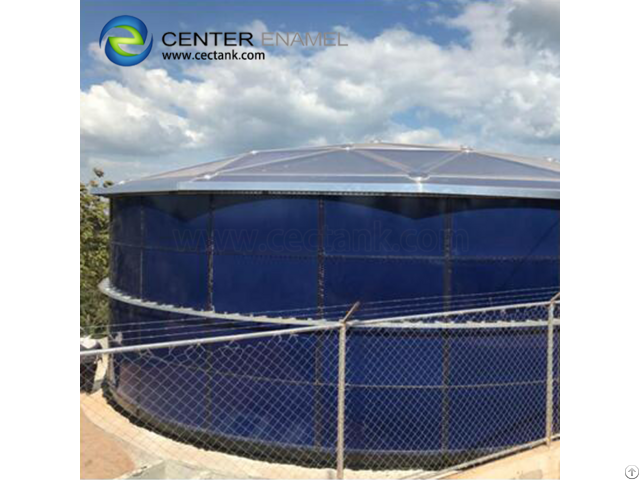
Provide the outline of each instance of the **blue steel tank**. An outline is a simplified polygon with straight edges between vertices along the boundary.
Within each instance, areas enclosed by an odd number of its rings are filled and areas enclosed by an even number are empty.
[[[114,344],[126,345],[264,330],[266,325],[229,321],[208,323],[157,306],[181,307],[198,311],[337,320],[354,301],[362,302],[361,319],[549,299],[559,288],[559,162],[456,148],[373,143],[251,152],[203,165],[126,182],[96,192],[110,198],[110,289],[119,294],[111,299],[111,328]],[[542,438],[545,431],[545,329],[441,330],[370,329],[350,330],[347,381],[349,390],[345,420],[347,465],[352,468],[402,468],[406,465],[439,466],[466,453],[469,457]],[[266,342],[274,349],[253,362],[218,343],[206,346],[206,361],[162,349],[141,361],[136,353],[115,355],[109,370],[106,392],[113,405],[145,426],[204,447],[259,458],[314,465],[330,464],[335,446],[335,422],[318,422],[319,412],[335,412],[337,362],[335,337],[314,332],[294,341]],[[275,396],[295,399],[288,409],[278,408]],[[286,378],[288,365],[297,365],[296,382]],[[485,405],[491,404],[494,415],[481,419]]]

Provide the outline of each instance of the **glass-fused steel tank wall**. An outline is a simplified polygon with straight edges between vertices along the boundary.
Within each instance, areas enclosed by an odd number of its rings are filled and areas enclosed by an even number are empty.
[[[559,201],[546,199],[431,196],[370,196],[222,194],[172,194],[111,197],[111,285],[129,296],[162,304],[225,312],[258,312],[287,311],[287,315],[322,315],[334,305],[426,297],[437,299],[431,310],[453,309],[461,295],[534,289],[559,286]],[[348,400],[346,418],[346,451],[354,469],[359,455],[368,457],[366,465],[400,467],[402,455],[424,455],[426,463],[454,451],[484,451],[530,442],[545,435],[545,329],[502,329],[489,331],[415,331],[351,330],[349,340]],[[179,430],[182,438],[209,439],[212,447],[249,455],[267,446],[278,451],[282,461],[301,461],[296,451],[327,453],[335,443],[335,425],[317,430],[317,407],[335,405],[337,360],[335,344],[312,333],[288,345],[285,339],[273,350],[269,370],[262,363],[243,363],[242,372],[234,372],[234,355],[216,357],[220,344],[207,345],[209,356],[226,365],[221,370],[191,369],[181,364],[167,366],[157,351],[158,365],[136,363],[136,355],[118,355],[110,372],[110,398],[125,411],[168,433]],[[174,335],[163,326],[176,323],[179,316],[112,301],[112,328],[123,345],[139,343],[141,336],[161,332],[163,341],[197,337],[203,330],[183,328]],[[296,399],[296,414],[279,412],[271,396],[281,370],[272,365],[299,365],[300,381],[290,384],[291,397]],[[159,389],[160,369],[170,368],[174,390]],[[479,419],[484,401],[505,414]],[[321,351],[326,367],[319,370],[313,358]],[[226,324],[219,334],[236,333],[236,325]],[[240,389],[251,401],[233,402]],[[422,369],[409,364],[424,358]],[[280,382],[277,395],[288,395]],[[234,373],[228,380],[219,371]],[[128,323],[145,327],[126,329]],[[237,331],[248,332],[246,323]]]

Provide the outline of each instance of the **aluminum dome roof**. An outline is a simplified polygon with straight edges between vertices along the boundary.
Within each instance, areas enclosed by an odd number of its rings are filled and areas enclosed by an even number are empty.
[[[458,148],[382,143],[370,143],[287,149],[255,151],[192,167],[120,183],[108,188],[96,188],[93,193],[106,196],[126,194],[176,192],[231,192],[303,194],[308,193],[365,195],[369,194],[448,195],[519,197],[559,199],[560,167],[558,162],[497,153],[476,151],[465,147]]]

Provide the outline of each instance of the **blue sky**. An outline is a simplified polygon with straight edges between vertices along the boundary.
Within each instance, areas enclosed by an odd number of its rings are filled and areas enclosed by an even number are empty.
[[[81,1],[81,178],[86,179],[94,166],[104,169],[116,181],[211,160],[247,150],[376,139],[412,143],[466,144],[476,147],[537,156],[559,156],[559,3],[554,0],[507,0],[495,2],[407,0],[305,1],[107,1],[85,0]],[[338,48],[265,48],[266,61],[163,61],[161,37],[165,31],[236,31],[241,28],[251,30],[257,38],[261,31],[300,32],[339,31],[350,46]],[[154,37],[153,51],[146,61],[134,67],[119,67],[110,63],[96,43],[103,25],[112,18],[127,13],[143,20]]]

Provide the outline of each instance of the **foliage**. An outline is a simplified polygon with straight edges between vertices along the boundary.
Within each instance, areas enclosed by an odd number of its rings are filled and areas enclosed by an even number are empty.
[[[104,174],[100,169],[93,169],[95,177],[86,184],[80,182],[80,316],[81,326],[89,334],[108,323],[108,301],[98,290],[98,285],[101,280],[108,276],[109,254],[109,227],[108,206],[105,201],[91,193],[90,188],[98,186],[102,181],[102,186],[109,187],[113,182],[101,180]]]

